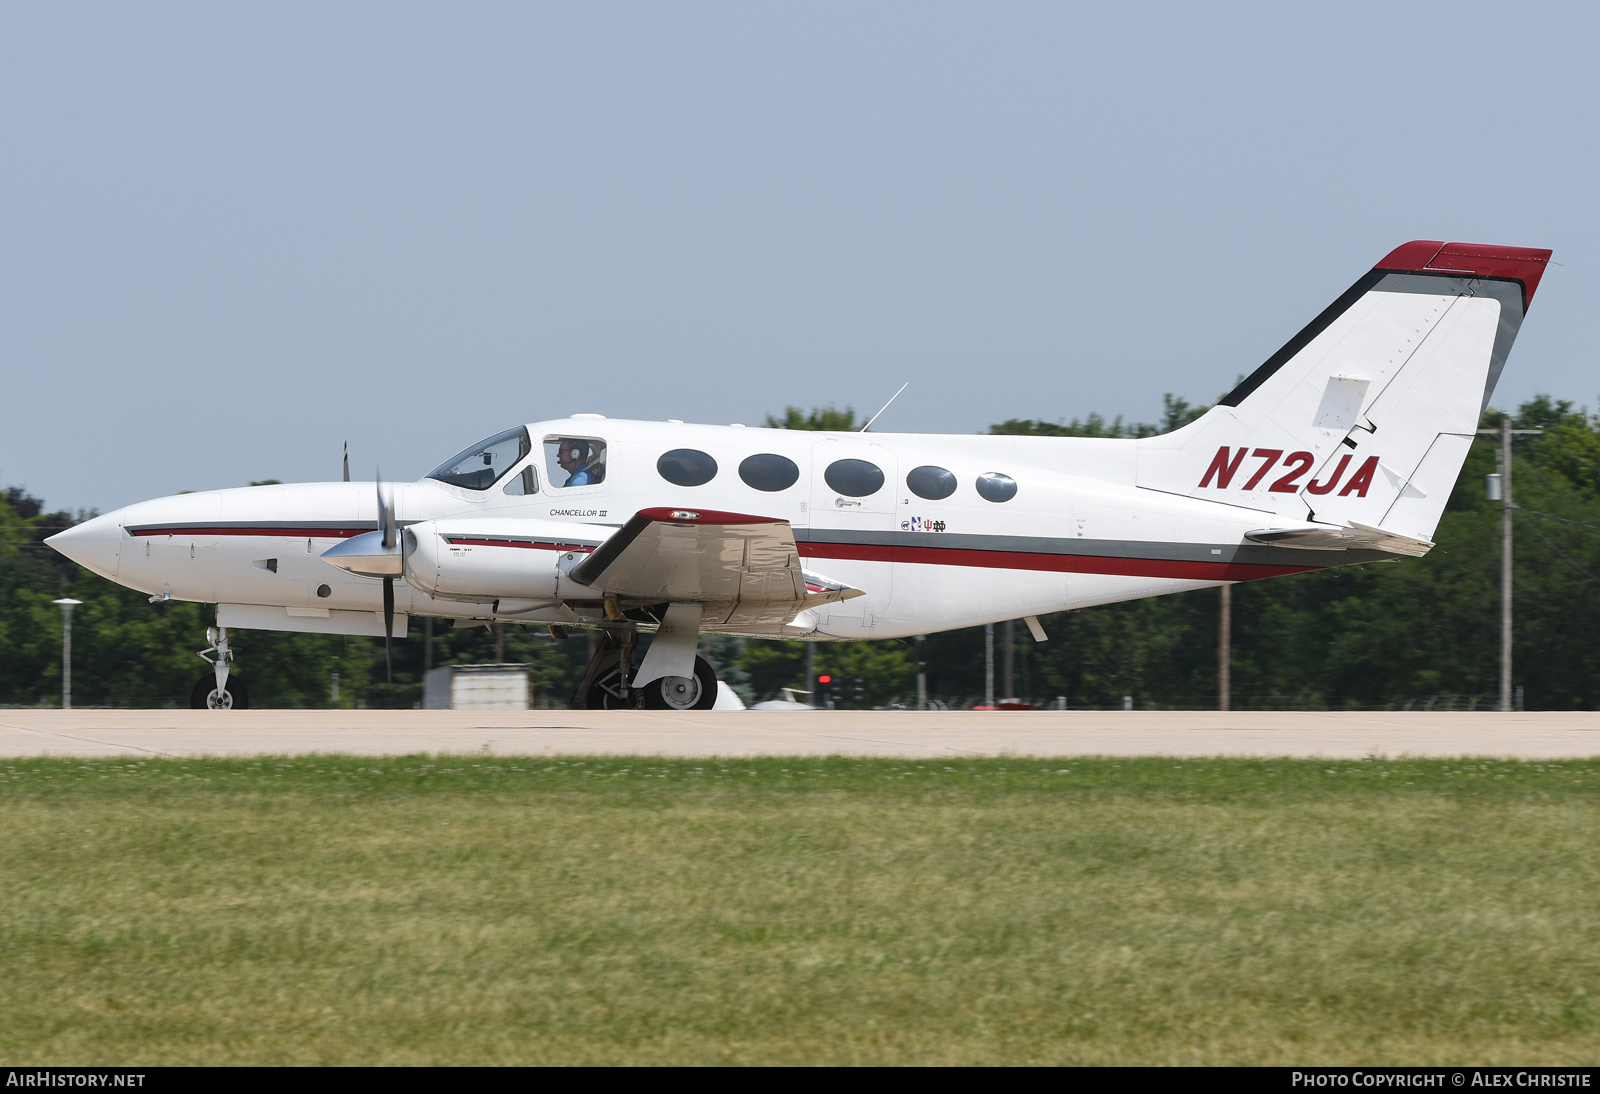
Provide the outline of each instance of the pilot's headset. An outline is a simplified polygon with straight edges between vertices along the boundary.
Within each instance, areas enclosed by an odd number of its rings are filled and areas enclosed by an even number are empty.
[[[589,457],[589,447],[588,442],[570,438],[564,438],[559,443],[562,453],[572,460],[580,463]]]

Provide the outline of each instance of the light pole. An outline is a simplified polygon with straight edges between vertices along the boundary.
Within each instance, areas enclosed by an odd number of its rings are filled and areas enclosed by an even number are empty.
[[[1014,620],[1004,621],[1002,632],[1002,692],[1005,699],[1012,700],[1016,699],[1014,664]]]
[[[1231,710],[1231,585],[1225,583],[1220,586],[1221,604],[1219,626],[1218,665],[1219,710],[1225,712]]]
[[[1480,435],[1500,436],[1501,441],[1499,491],[1502,504],[1501,615],[1501,646],[1499,692],[1497,711],[1508,712],[1513,709],[1512,690],[1512,620],[1513,552],[1512,518],[1514,507],[1512,497],[1512,441],[1514,436],[1542,434],[1543,430],[1537,429],[1520,430],[1511,428],[1511,420],[1507,415],[1499,429],[1481,429],[1477,431]],[[1494,486],[1490,485],[1490,500],[1496,500],[1493,495]]]
[[[62,598],[52,601],[60,610],[63,623],[62,668],[62,709],[67,710],[71,709],[71,643],[73,610],[83,602],[70,598]]]
[[[984,703],[987,708],[993,709],[995,705],[994,686],[994,625],[990,623],[985,625],[984,631],[985,637],[985,680]]]
[[[807,642],[804,647],[805,681],[807,700],[812,707],[821,709],[821,698],[816,689],[817,685],[815,661],[815,642]]]
[[[915,637],[917,656],[917,709],[921,711],[927,709],[927,700],[925,662],[923,648],[925,636],[919,635]]]

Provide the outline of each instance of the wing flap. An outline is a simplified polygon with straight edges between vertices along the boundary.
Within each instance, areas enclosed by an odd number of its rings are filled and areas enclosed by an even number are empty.
[[[802,570],[790,522],[776,518],[707,510],[653,508],[642,510],[569,573],[570,580],[606,597],[645,602],[697,603],[705,606],[704,622],[711,624],[782,623],[802,608],[863,595],[857,590]]]

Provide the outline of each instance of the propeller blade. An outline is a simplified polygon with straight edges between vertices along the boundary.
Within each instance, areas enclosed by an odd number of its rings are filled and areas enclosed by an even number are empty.
[[[392,549],[396,543],[396,523],[392,500],[381,478],[381,470],[379,470],[376,486],[377,492],[378,517],[379,529],[382,533],[382,546],[386,549]]]
[[[375,484],[377,493],[378,521],[382,547],[386,550],[392,550],[397,542],[396,520],[392,500],[381,477],[381,469],[378,469]],[[386,666],[389,686],[392,686],[392,646],[394,615],[394,576],[384,576],[383,581],[383,602]]]
[[[383,602],[385,641],[386,665],[388,682],[392,687],[392,645],[394,618],[394,577],[384,577],[383,582]]]
[[[348,441],[344,442],[343,469],[343,482],[350,482],[350,475],[348,451]]]

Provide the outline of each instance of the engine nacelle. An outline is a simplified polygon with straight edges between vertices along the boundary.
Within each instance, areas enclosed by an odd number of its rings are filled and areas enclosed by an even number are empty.
[[[512,518],[448,519],[418,523],[404,530],[404,577],[413,587],[435,598],[476,602],[557,599],[571,582],[562,580],[566,571],[612,534],[612,530],[559,522]]]

